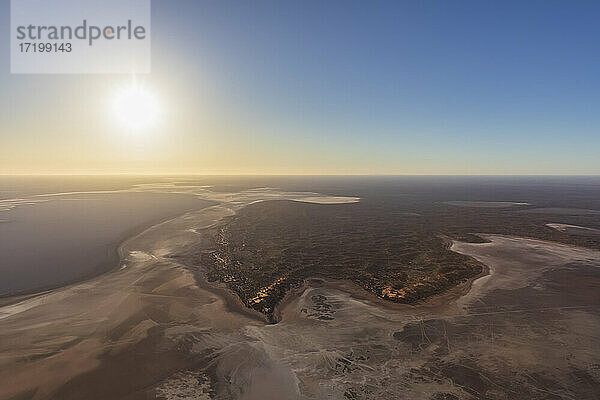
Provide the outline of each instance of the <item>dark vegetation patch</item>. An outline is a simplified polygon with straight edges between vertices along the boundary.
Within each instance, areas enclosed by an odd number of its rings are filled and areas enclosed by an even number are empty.
[[[326,278],[350,280],[383,298],[398,302],[411,303],[440,292],[482,272],[482,266],[474,260],[448,250],[449,242],[440,236],[426,224],[406,223],[417,218],[391,213],[357,204],[335,205],[323,205],[285,201],[270,201],[249,206],[214,232],[215,250],[201,254],[202,264],[209,266],[208,279],[224,282],[237,293],[247,306],[271,316],[275,306],[290,288],[299,285],[308,277],[317,276]]]
[[[490,243],[490,241],[475,234],[468,233],[463,235],[462,235],[457,238],[458,241],[470,243]]]
[[[588,194],[579,188],[575,196],[568,190],[561,192],[554,186],[473,185],[411,186],[412,193],[408,195],[398,189],[381,186],[381,183],[360,185],[354,181],[353,191],[331,186],[330,193],[336,195],[358,195],[362,201],[352,204],[324,205],[286,201],[269,201],[250,205],[205,235],[212,244],[192,254],[190,263],[206,267],[209,280],[222,282],[238,294],[245,305],[263,313],[272,320],[274,308],[291,288],[299,286],[307,277],[315,277],[349,280],[382,298],[396,302],[413,303],[439,293],[481,273],[482,265],[475,260],[448,250],[452,239],[484,244],[487,240],[476,233],[487,233],[536,238],[591,248],[600,249],[600,236],[571,235],[546,226],[549,222],[579,225],[600,229],[600,214],[564,215],[522,212],[524,208],[549,207],[600,207],[595,189]],[[457,199],[491,201],[499,198],[507,201],[528,202],[532,206],[501,208],[454,207],[443,202]],[[317,186],[314,191],[324,191]]]

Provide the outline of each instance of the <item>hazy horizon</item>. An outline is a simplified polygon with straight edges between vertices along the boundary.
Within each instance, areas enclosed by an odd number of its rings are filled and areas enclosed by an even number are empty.
[[[87,172],[83,173],[1,173],[0,177],[104,177],[118,176],[127,177],[375,177],[475,177],[530,177],[534,178],[555,177],[600,177],[600,173],[588,174],[433,174],[395,174],[391,173],[369,174],[303,174],[299,173],[295,174],[261,173],[187,173],[165,172],[141,173],[130,172],[122,173],[106,172],[108,173],[92,173]]]
[[[359,1],[308,2],[201,2],[184,1],[152,3],[152,73],[143,75],[9,74],[8,56],[0,73],[0,174],[86,174],[337,175],[600,175],[597,151],[600,146],[599,55],[596,48],[600,30],[596,20],[600,5],[594,2],[552,3],[542,1],[487,3],[475,2],[377,2],[368,7]],[[0,27],[0,50],[9,55],[9,23]],[[151,112],[123,100],[123,92],[149,108]],[[0,0],[0,13],[9,19],[9,0]],[[140,93],[127,91],[133,84],[144,88]],[[125,106],[115,114],[115,105]]]
[[[141,399],[323,400],[327,399],[494,400],[600,399],[600,23],[600,1],[496,0],[251,0],[0,0],[0,53],[0,221],[0,400],[124,400]]]

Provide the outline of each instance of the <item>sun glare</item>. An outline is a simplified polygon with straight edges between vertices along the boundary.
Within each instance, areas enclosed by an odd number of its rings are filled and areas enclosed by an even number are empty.
[[[127,129],[134,131],[138,131],[152,128],[156,123],[158,119],[160,110],[159,104],[154,94],[145,88],[136,84],[132,84],[131,86],[123,88],[117,92],[114,98],[113,108],[115,116],[120,125]]]

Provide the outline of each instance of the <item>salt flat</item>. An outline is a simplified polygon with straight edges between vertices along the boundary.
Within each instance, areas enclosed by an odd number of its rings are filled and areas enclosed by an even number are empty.
[[[151,228],[124,243],[120,248],[125,268],[0,309],[4,317],[0,322],[0,398],[64,399],[175,398],[305,399],[393,397],[410,399],[503,398],[547,399],[549,394],[558,398],[587,398],[598,389],[594,385],[600,357],[600,316],[597,311],[600,255],[597,251],[535,240],[486,234],[489,243],[454,243],[453,250],[476,258],[487,265],[491,273],[417,306],[393,304],[377,298],[350,283],[311,278],[281,303],[279,324],[268,324],[262,315],[247,309],[227,289],[209,284],[177,260],[192,247],[202,246],[202,227],[211,226],[250,202],[260,201],[260,193],[225,194],[218,205],[191,212]],[[198,393],[190,398],[190,381]],[[270,190],[264,198],[277,197]]]

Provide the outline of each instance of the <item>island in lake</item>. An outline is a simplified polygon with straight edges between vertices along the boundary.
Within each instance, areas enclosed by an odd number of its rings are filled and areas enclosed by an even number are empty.
[[[18,251],[2,262],[2,274],[21,269],[10,266],[35,261],[24,277],[36,270],[44,271],[26,291],[4,296],[0,308],[0,399],[382,399],[594,399],[600,392],[600,236],[592,233],[600,227],[600,195],[599,178],[311,177],[146,177],[105,188],[102,182],[79,189],[48,191],[60,178],[11,197],[16,190],[4,181],[0,229],[13,229],[9,225],[42,222],[70,228],[51,238],[66,268],[59,284],[52,264]],[[101,242],[90,241],[90,223],[114,227]],[[20,235],[19,246],[34,250],[39,234]],[[99,269],[88,269],[95,262],[108,262],[112,253],[120,256]],[[101,257],[96,255],[94,246],[105,247]]]

